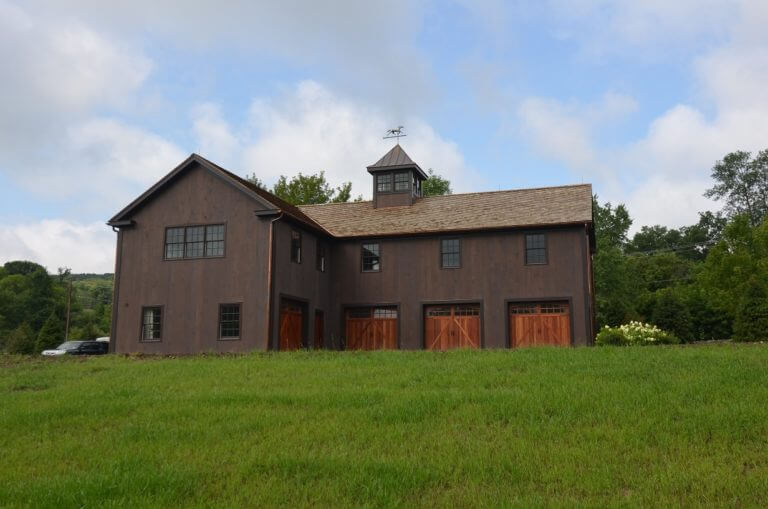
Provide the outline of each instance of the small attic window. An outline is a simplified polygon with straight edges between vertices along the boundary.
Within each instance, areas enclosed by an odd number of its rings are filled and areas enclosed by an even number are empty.
[[[377,188],[377,192],[392,192],[392,173],[385,173],[383,174],[379,174],[376,176]]]

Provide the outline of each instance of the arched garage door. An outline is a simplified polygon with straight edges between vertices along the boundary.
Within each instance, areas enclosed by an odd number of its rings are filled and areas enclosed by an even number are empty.
[[[509,303],[509,330],[511,347],[540,346],[569,346],[571,342],[570,311],[568,301],[557,301],[553,302],[535,302]]]

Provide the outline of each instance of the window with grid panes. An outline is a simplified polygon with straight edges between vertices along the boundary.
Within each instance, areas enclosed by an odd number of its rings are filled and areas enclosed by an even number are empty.
[[[380,174],[376,175],[377,188],[377,192],[392,192],[392,174],[388,173],[384,174]]]
[[[444,268],[456,268],[460,267],[460,239],[441,239],[441,266]]]
[[[152,307],[146,307],[142,308],[142,326],[141,341],[158,341],[161,339],[162,325],[162,307],[154,306]]]
[[[208,257],[224,257],[225,227],[222,223],[213,225],[199,225],[183,227],[172,227],[166,229],[165,240],[165,259],[171,260],[176,259]]]
[[[405,191],[409,190],[410,186],[410,172],[400,172],[394,174],[394,189],[396,192],[401,191]]]
[[[219,339],[239,339],[240,335],[240,315],[241,305],[239,304],[220,304],[219,323]]]
[[[295,263],[301,263],[302,257],[301,240],[301,233],[295,230],[292,230],[291,235],[291,261]]]
[[[526,249],[525,260],[526,264],[547,264],[547,255],[546,238],[545,234],[526,234],[525,239],[525,245]]]
[[[362,261],[362,272],[379,272],[381,267],[380,262],[380,245],[377,243],[363,243],[361,253]]]

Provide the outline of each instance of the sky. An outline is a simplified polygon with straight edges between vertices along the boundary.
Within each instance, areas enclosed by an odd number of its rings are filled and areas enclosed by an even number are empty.
[[[451,180],[454,193],[591,182],[601,202],[625,203],[634,221],[633,230],[652,223],[675,227],[697,222],[698,212],[722,207],[703,197],[715,162],[734,150],[755,151],[768,148],[768,8],[766,0],[547,0],[527,1],[473,0],[364,2],[357,0],[204,1],[0,0],[0,261],[31,259],[49,268],[68,267],[75,272],[113,272],[116,235],[104,222],[194,151],[241,175],[254,173],[269,185],[282,175],[323,171],[332,185],[351,180],[354,194],[371,194],[366,168],[393,146],[381,138],[387,129],[403,125],[408,135],[400,144],[423,169],[431,168]]]

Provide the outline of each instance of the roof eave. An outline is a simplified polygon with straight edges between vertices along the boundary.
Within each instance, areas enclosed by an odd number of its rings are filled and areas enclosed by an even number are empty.
[[[381,166],[368,166],[367,171],[372,174],[377,172],[398,170],[405,169],[413,169],[425,180],[429,177],[418,165],[414,164],[401,164],[403,165]]]

